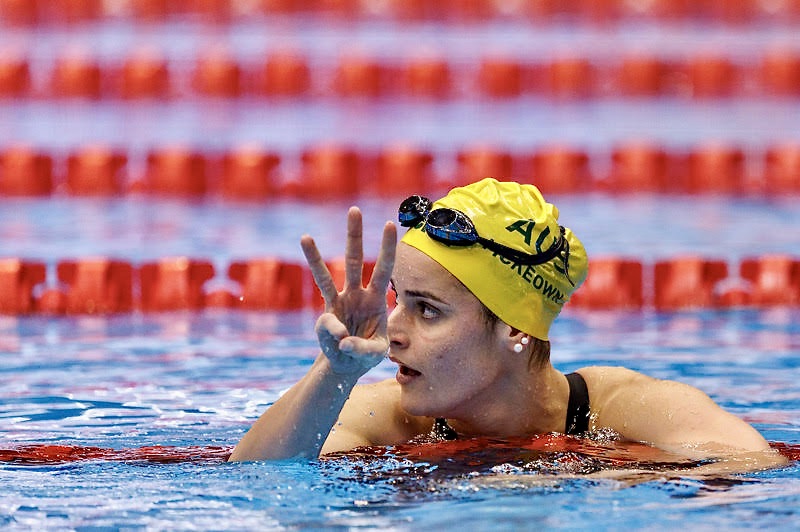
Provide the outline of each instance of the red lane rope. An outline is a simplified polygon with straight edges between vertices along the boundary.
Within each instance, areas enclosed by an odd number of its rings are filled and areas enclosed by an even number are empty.
[[[169,446],[148,446],[136,448],[120,449],[114,449],[97,447],[48,444],[33,444],[7,449],[0,449],[0,462],[32,465],[43,464],[58,464],[71,462],[92,460],[109,461],[167,463],[179,463],[188,462],[209,463],[222,462],[226,461],[232,451],[232,447],[212,446],[189,446],[185,447]]]
[[[397,445],[390,447],[360,448],[350,452],[331,455],[327,458],[346,457],[359,457],[401,456],[411,459],[435,461],[455,456],[472,456],[476,463],[482,461],[481,456],[490,461],[502,457],[504,452],[512,451],[517,452],[532,451],[554,453],[572,453],[602,459],[611,466],[622,466],[633,463],[662,462],[665,458],[664,452],[644,444],[614,442],[605,444],[563,435],[544,435],[530,439],[503,441],[481,438],[434,443]],[[224,463],[233,451],[231,446],[146,446],[137,448],[115,449],[97,447],[50,444],[32,444],[8,449],[0,449],[0,463],[10,463],[26,465],[49,465],[92,460],[116,462],[179,463]],[[769,444],[789,460],[800,461],[800,444],[773,442]]]

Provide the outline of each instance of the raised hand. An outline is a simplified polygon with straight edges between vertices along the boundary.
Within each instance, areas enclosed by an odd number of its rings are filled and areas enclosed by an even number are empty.
[[[395,225],[388,221],[384,227],[381,246],[374,270],[366,287],[362,286],[363,254],[363,227],[361,210],[353,206],[347,214],[347,237],[345,255],[345,282],[342,291],[338,291],[313,239],[309,235],[302,236],[301,245],[315,281],[321,292],[325,302],[325,311],[317,321],[316,330],[322,351],[329,360],[333,371],[339,374],[361,375],[379,363],[388,351],[389,343],[386,332],[387,313],[386,302],[386,291],[394,265],[397,234]]]

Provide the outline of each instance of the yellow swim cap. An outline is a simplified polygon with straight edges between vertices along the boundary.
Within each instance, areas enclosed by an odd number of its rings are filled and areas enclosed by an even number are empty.
[[[464,247],[449,245],[433,239],[425,232],[425,224],[420,223],[408,230],[401,241],[428,255],[455,276],[490,310],[507,324],[542,340],[547,340],[550,326],[563,305],[586,278],[588,267],[587,254],[582,244],[569,229],[561,228],[558,223],[558,208],[545,201],[540,192],[535,186],[486,178],[470,185],[453,189],[443,198],[435,202],[429,209],[450,208],[462,212],[471,220],[480,236],[526,254],[537,255],[561,244],[561,251],[552,259],[541,264],[529,265],[520,264],[477,244]],[[565,239],[563,244],[558,243],[559,238]]]

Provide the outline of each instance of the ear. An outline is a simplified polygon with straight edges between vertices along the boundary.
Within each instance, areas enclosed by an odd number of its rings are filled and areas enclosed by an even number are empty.
[[[504,349],[516,354],[515,346],[522,344],[527,352],[527,346],[530,341],[530,336],[527,334],[503,322],[499,322],[498,338]]]

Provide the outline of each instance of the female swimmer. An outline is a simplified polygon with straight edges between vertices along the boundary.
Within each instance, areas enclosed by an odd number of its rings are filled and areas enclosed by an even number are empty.
[[[586,367],[567,377],[550,364],[549,327],[563,305],[587,277],[588,263],[584,246],[570,230],[559,225],[557,207],[546,202],[535,186],[486,179],[454,190],[435,203],[414,195],[400,206],[400,224],[409,228],[398,245],[396,225],[387,222],[372,279],[363,287],[362,215],[357,208],[348,211],[345,286],[338,292],[312,238],[303,236],[301,245],[326,305],[315,327],[322,350],[308,373],[265,412],[236,446],[231,461],[312,457],[359,447],[398,444],[432,432],[442,437],[516,437],[555,432],[573,434],[609,428],[627,440],[644,442],[691,458],[772,455],[768,443],[753,427],[716,405],[706,394],[688,385],[657,379],[620,367]],[[387,356],[399,366],[395,379],[359,386],[356,381]],[[387,317],[386,285],[396,293],[396,306]]]

